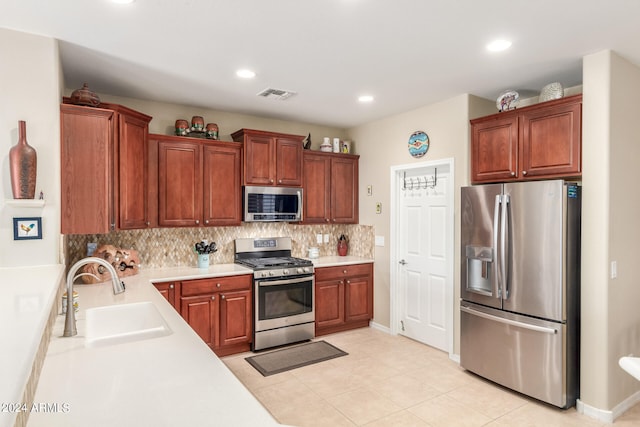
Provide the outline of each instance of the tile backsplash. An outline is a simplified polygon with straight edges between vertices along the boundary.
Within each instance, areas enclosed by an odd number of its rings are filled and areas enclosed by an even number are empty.
[[[241,226],[233,227],[156,228],[152,229],[119,231],[101,235],[66,235],[66,260],[69,266],[87,255],[87,243],[95,242],[99,245],[108,244],[125,249],[134,249],[138,251],[143,268],[182,266],[196,266],[196,256],[193,249],[195,243],[204,240],[216,242],[218,250],[212,257],[213,263],[233,263],[235,238],[247,237],[292,237],[292,256],[307,258],[309,247],[319,247],[320,256],[337,255],[337,239],[342,233],[349,238],[349,255],[374,258],[374,226],[360,225],[300,225],[283,223],[245,223]],[[316,234],[329,235],[329,243],[317,244]]]

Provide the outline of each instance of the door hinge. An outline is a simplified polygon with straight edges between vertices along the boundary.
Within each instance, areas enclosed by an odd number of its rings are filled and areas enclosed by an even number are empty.
[[[405,331],[404,322],[403,320],[400,321],[401,325],[401,330],[404,331]]]

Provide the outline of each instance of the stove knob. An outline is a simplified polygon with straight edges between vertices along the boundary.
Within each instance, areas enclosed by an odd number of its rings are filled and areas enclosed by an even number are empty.
[[[269,276],[274,276],[275,275],[274,271],[269,271]]]
[[[311,271],[309,267],[304,267],[303,269],[305,273],[309,273]]]
[[[287,275],[289,274],[289,270],[288,269],[284,269],[282,272],[283,275]]]
[[[297,268],[296,272],[299,274],[302,274],[304,271],[304,269],[302,268]]]
[[[267,273],[266,272],[262,272],[261,274],[261,278],[262,276],[263,278],[267,276]]]

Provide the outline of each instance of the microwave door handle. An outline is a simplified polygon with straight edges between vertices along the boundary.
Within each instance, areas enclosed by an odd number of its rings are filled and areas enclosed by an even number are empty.
[[[502,280],[501,283],[501,292],[503,301],[509,299],[509,266],[507,254],[508,254],[508,248],[510,228],[509,210],[510,206],[510,195],[503,195],[502,199],[501,220],[501,233],[500,242],[501,246],[500,251],[500,264]]]
[[[501,274],[501,256],[499,248],[500,235],[499,231],[500,221],[502,195],[496,195],[495,199],[493,225],[493,247],[496,255],[494,258],[497,268],[494,268],[492,274],[492,295],[497,298],[501,298],[500,290],[501,288],[500,284],[501,280],[500,274]]]

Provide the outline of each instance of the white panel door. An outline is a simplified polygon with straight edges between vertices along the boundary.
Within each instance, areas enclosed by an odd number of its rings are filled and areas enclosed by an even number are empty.
[[[434,168],[409,171],[400,192],[398,249],[399,269],[399,298],[400,322],[399,333],[408,337],[442,350],[448,351],[447,311],[446,302],[447,286],[452,286],[453,280],[448,269],[449,257],[453,256],[451,245],[447,238],[453,217],[451,211],[451,197],[447,193],[449,174],[438,169],[437,185],[432,189],[427,178],[433,176]]]

